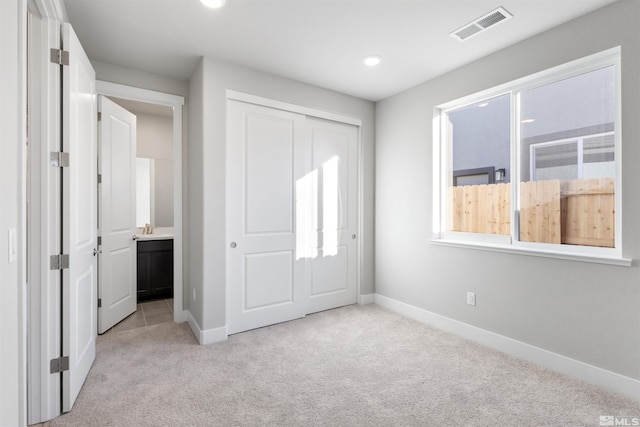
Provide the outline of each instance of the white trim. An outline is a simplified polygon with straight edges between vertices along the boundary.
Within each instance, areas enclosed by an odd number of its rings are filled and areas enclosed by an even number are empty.
[[[362,120],[352,117],[340,114],[333,113],[276,100],[227,89],[226,94],[227,100],[234,100],[291,112],[297,113],[308,116],[324,119],[362,127]]]
[[[371,293],[372,294],[368,294],[358,295],[358,299],[357,303],[360,305],[364,305],[373,304],[375,303],[375,294]]]
[[[534,256],[546,258],[593,263],[630,267],[633,261],[632,259],[614,256],[601,255],[596,253],[592,254],[584,253],[573,253],[566,251],[554,250],[553,245],[536,244],[540,246],[545,246],[546,249],[537,249],[533,247],[535,244],[526,245],[521,242],[517,244],[502,244],[479,240],[469,240],[439,239],[437,237],[428,241],[429,244],[470,249],[476,249],[494,252]],[[463,235],[467,233],[459,233]],[[597,250],[598,248],[592,248]]]
[[[60,288],[61,284],[60,273],[49,270],[49,256],[60,248],[61,235],[60,228],[60,173],[49,166],[48,157],[50,151],[60,151],[60,67],[49,63],[49,47],[60,47],[60,22],[53,10],[58,3],[54,0],[34,0],[29,2],[29,12],[32,16],[31,37],[30,55],[32,68],[28,80],[31,111],[28,126],[30,130],[29,161],[31,166],[26,180],[30,183],[29,208],[32,213],[28,219],[29,237],[29,273],[30,281],[28,338],[29,342],[27,423],[33,424],[54,418],[60,414],[60,376],[49,375],[49,360],[60,355]]]
[[[183,113],[184,97],[145,89],[97,80],[96,85],[96,90],[98,94],[143,102],[168,106],[173,108],[173,143],[174,185],[174,286],[174,322],[181,323],[187,320],[183,314],[183,215],[183,178],[182,174],[183,152]]]
[[[364,214],[365,210],[364,191],[364,159],[362,143],[362,125],[357,125],[357,178],[358,182],[357,187],[358,196],[357,204],[358,214],[357,212],[358,222],[356,249],[356,286],[357,304],[363,304],[360,302],[363,283],[364,273],[364,253],[365,249],[363,236],[365,235],[364,230]]]
[[[375,294],[375,304],[418,321],[477,342],[487,346],[555,371],[592,384],[601,387],[608,389],[633,399],[637,399],[640,394],[640,381],[541,348],[489,331],[449,318],[379,294]]]
[[[58,20],[64,22],[65,20],[66,12],[63,5],[61,1],[57,0],[33,0],[39,11],[42,16],[51,19]]]
[[[226,341],[228,337],[227,328],[226,326],[218,328],[206,330],[202,330],[192,315],[189,310],[184,310],[183,316],[188,324],[194,336],[200,345],[206,345]]]
[[[108,95],[130,100],[139,101],[155,104],[163,105],[171,107],[179,106],[183,106],[185,103],[184,97],[176,95],[119,84],[104,81],[96,80],[96,89],[99,94]]]

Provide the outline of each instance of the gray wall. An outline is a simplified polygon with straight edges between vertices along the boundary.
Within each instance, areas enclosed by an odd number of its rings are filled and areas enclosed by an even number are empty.
[[[26,422],[25,386],[26,374],[25,366],[26,348],[23,316],[25,312],[24,289],[25,248],[22,234],[25,201],[23,193],[25,181],[25,172],[22,166],[24,158],[24,122],[25,100],[24,95],[26,70],[22,61],[27,50],[20,42],[26,35],[26,2],[13,1],[1,1],[0,4],[0,69],[0,160],[4,163],[0,169],[0,232],[3,242],[0,246],[0,282],[3,286],[0,301],[0,361],[2,368],[0,372],[0,425],[20,425]],[[8,263],[8,252],[7,237],[11,228],[17,230],[18,255],[12,263]]]
[[[174,201],[173,192],[173,118],[146,114],[137,114],[137,144],[136,148],[138,157],[154,159],[154,205],[155,221],[153,226],[162,227],[170,227],[174,225],[173,220]]]
[[[364,248],[363,254],[362,294],[373,294],[373,174],[374,152],[374,103],[232,64],[204,58],[191,79],[190,97],[189,180],[190,262],[190,285],[196,292],[196,302],[192,297],[192,290],[188,291],[191,312],[201,328],[205,330],[225,326],[225,152],[226,88],[312,108],[346,115],[362,119],[362,141],[364,184],[364,234],[360,237]]]
[[[377,103],[376,108],[376,243],[375,263],[376,293],[493,332],[636,379],[640,379],[640,270],[636,261],[631,268],[431,245],[427,242],[432,234],[432,119],[435,106],[578,58],[620,45],[622,49],[622,135],[623,256],[636,259],[640,257],[640,198],[638,192],[640,153],[640,40],[637,29],[640,18],[640,1],[623,0]],[[465,298],[467,291],[477,292],[477,307],[467,306]]]

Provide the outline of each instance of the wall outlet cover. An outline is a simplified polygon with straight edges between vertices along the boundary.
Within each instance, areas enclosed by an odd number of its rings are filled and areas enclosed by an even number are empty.
[[[476,304],[476,294],[472,292],[467,292],[467,304],[470,305],[475,306]]]

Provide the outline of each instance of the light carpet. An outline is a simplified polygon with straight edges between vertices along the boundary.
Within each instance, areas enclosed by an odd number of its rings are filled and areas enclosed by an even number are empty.
[[[71,412],[52,421],[53,426],[446,426],[599,426],[601,416],[640,417],[640,403],[545,369],[443,331],[425,325],[374,305],[345,307],[311,315],[302,319],[230,336],[226,342],[200,347],[185,324],[167,323],[98,337],[96,361]]]

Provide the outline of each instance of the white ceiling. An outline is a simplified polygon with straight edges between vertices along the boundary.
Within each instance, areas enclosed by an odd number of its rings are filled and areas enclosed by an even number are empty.
[[[207,9],[197,0],[64,0],[70,21],[91,59],[188,81],[201,56],[221,59],[370,100],[377,101],[423,82],[500,49],[615,1],[611,0],[227,0],[227,5],[220,9]],[[454,40],[449,33],[500,6],[515,16],[464,42]],[[368,68],[361,63],[362,58],[371,54],[382,55],[383,61],[377,68]]]

